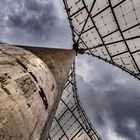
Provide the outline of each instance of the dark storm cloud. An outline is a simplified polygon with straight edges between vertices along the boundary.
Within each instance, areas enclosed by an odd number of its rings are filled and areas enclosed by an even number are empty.
[[[79,65],[83,63],[88,63],[88,66],[92,68],[86,68],[90,70],[86,72],[89,74],[85,76],[80,74],[79,73],[78,79],[79,91],[81,99],[83,103],[84,107],[89,115],[90,119],[95,127],[99,129],[97,130],[101,133],[100,131],[102,128],[106,128],[108,124],[108,120],[110,121],[112,125],[111,124],[112,129],[117,135],[127,139],[128,140],[139,140],[140,138],[140,94],[139,81],[137,81],[124,72],[122,72],[116,68],[114,68],[110,65],[108,65],[102,62],[97,62],[98,60],[94,58],[89,57],[82,58],[80,57],[78,66]],[[106,138],[103,137],[103,139],[108,139],[106,135]],[[98,74],[95,78],[94,74],[95,76],[98,72]],[[105,129],[103,130],[105,133]],[[84,71],[83,68],[82,71]],[[88,80],[86,79],[89,78]]]
[[[139,115],[140,117],[140,109],[139,111],[140,104],[139,106],[140,100],[139,91],[135,90],[132,85],[131,87],[123,86],[120,84],[115,84],[113,85],[115,88],[111,90],[104,93],[105,94],[102,100],[104,107],[103,108],[111,119],[115,125],[115,127],[114,128],[117,133],[122,136],[130,139],[134,139],[136,140],[140,139],[140,120]],[[133,129],[130,125],[134,122],[133,121],[137,124],[136,125],[137,126],[133,126]],[[107,107],[106,108],[106,103],[107,105]],[[135,125],[135,124],[133,124],[131,125]],[[107,103],[105,102],[109,102]]]
[[[59,17],[57,12],[58,12],[52,1],[48,0],[44,1],[34,0],[25,0],[19,1],[17,0],[13,1],[9,1],[5,0],[2,2],[0,2],[1,6],[0,7],[1,8],[0,17],[1,22],[0,27],[1,32],[0,37],[2,39],[7,40],[14,43],[26,43],[43,46],[45,46],[64,47],[65,43],[65,47],[70,46],[70,42],[69,40],[71,39],[70,30],[68,27],[68,21]],[[63,39],[64,37],[65,35],[65,40]]]
[[[50,38],[50,35],[53,35],[49,32],[54,30],[52,29],[58,24],[59,20],[60,19],[56,16],[54,10],[55,12],[54,5],[51,3],[49,3],[44,6],[39,5],[36,1],[25,1],[24,6],[24,7],[20,9],[23,9],[17,12],[13,13],[15,14],[11,13],[8,15],[8,25],[12,28],[18,28],[23,29],[28,33],[32,34],[36,33],[36,36],[40,38],[41,36],[45,34],[46,35],[46,39]],[[46,31],[48,32],[43,32]]]

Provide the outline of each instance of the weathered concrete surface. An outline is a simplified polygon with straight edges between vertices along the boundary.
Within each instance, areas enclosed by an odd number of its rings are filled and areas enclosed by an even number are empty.
[[[57,108],[58,103],[61,96],[61,92],[64,86],[67,79],[68,74],[74,58],[74,52],[69,50],[68,51],[64,50],[57,50],[53,51],[52,49],[47,49],[49,50],[43,49],[39,50],[39,48],[33,52],[34,49],[30,49],[33,53],[30,52],[21,48],[16,47],[8,45],[0,45],[0,140],[37,140],[39,139],[44,140],[51,126],[52,121]]]
[[[39,57],[46,65],[47,63],[47,65],[51,71],[54,76],[55,79],[57,84],[60,89],[59,89],[62,93],[63,89],[63,85],[66,83],[69,72],[72,65],[73,59],[74,61],[75,52],[73,50],[63,49],[55,49],[57,48],[53,49],[49,48],[45,49],[47,48],[33,47],[29,47],[25,46],[24,48],[27,50],[28,50]]]

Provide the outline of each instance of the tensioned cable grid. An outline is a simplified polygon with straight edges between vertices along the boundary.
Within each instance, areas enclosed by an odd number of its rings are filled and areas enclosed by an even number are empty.
[[[72,67],[70,72],[69,77],[66,84],[60,101],[51,129],[48,137],[47,140],[101,140],[101,138],[95,129],[96,128],[93,128],[86,115],[80,103],[79,98],[77,92],[76,82],[75,75],[75,62]]]
[[[140,80],[140,4],[139,0],[64,0],[64,2],[72,30],[73,38],[74,43],[77,43],[79,47],[84,53],[89,54],[102,59],[118,67],[132,75]]]

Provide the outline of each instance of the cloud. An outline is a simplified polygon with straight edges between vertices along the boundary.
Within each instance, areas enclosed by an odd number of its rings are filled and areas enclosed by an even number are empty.
[[[40,0],[42,1],[36,0],[25,0],[19,1],[17,0],[13,1],[9,0],[5,0],[1,2],[0,3],[1,7],[0,5],[1,10],[0,17],[1,22],[0,27],[1,32],[0,36],[1,40],[4,40],[11,43],[18,44],[24,44],[44,46],[54,47],[69,48],[72,46],[71,35],[68,20],[67,22],[66,18],[61,18],[58,14],[60,10],[58,10],[52,1],[48,0]]]
[[[85,56],[79,56],[79,58],[77,58],[77,71],[78,85],[80,97],[86,111],[87,112],[92,123],[98,130],[102,135],[105,140],[109,139],[110,140],[111,136],[115,135],[119,140],[124,139],[129,140],[133,139],[138,140],[140,139],[140,113],[139,106],[140,98],[139,89],[140,91],[139,85],[139,81],[131,77],[126,73],[125,72],[121,72],[121,70],[103,62],[93,57]],[[80,68],[78,67],[80,64]],[[82,73],[83,71],[84,75]],[[112,131],[111,133],[109,132]]]

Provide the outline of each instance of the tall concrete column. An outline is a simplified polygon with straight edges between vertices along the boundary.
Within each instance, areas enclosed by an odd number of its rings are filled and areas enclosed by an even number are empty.
[[[53,49],[40,48],[24,47],[18,47],[7,45],[0,45],[0,140],[45,140],[51,126],[61,95],[74,59],[75,53],[73,50]]]

